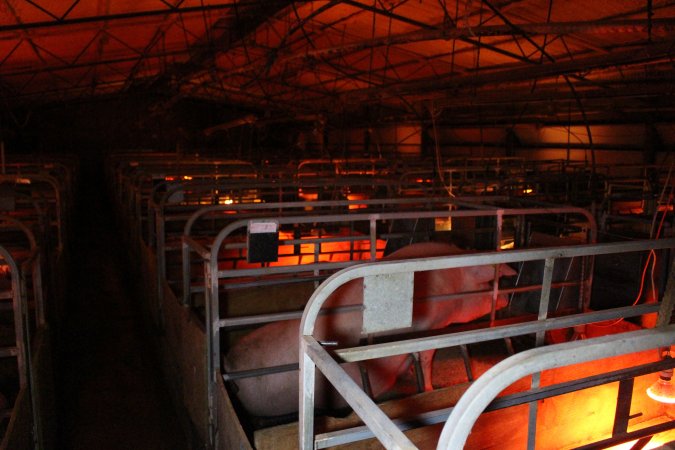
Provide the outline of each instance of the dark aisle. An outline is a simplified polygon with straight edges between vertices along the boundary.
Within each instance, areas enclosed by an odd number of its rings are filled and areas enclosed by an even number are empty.
[[[57,378],[60,388],[60,448],[69,450],[88,449],[158,449],[177,450],[188,448],[178,420],[172,408],[147,331],[143,329],[137,295],[132,282],[133,271],[138,269],[130,259],[117,229],[110,204],[106,200],[103,172],[99,164],[83,165],[82,182],[73,225],[73,237],[71,241],[71,262],[67,306],[67,316],[63,334]]]

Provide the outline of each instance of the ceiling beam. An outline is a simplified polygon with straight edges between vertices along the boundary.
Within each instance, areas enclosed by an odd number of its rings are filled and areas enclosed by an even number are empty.
[[[353,0],[344,0],[343,3],[358,8],[396,20],[415,25],[424,30],[438,30],[439,28],[435,25],[429,24],[408,18],[383,9],[363,4]],[[511,58],[523,62],[530,63],[534,62],[527,58],[500,48],[469,37],[458,38],[466,43],[468,43],[479,48],[484,48]]]
[[[615,66],[624,66],[655,61],[665,58],[671,58],[675,52],[675,40],[670,40],[626,50],[618,51],[602,55],[593,54],[588,56],[567,60],[502,70],[474,73],[460,76],[441,78],[437,77],[401,83],[374,89],[365,89],[342,94],[351,101],[365,100],[371,98],[383,98],[402,95],[482,86],[488,84],[502,84],[522,82],[576,73],[582,71],[586,72],[590,70]]]
[[[119,21],[160,16],[199,13],[222,10],[232,10],[236,8],[244,8],[256,6],[260,6],[273,7],[278,4],[287,4],[289,1],[273,0],[245,0],[234,2],[190,7],[166,8],[155,10],[142,11],[126,13],[114,14],[91,16],[57,20],[32,22],[19,23],[8,25],[0,25],[0,33],[39,29],[69,26],[93,23]]]
[[[376,38],[339,46],[314,49],[280,58],[280,62],[287,62],[297,59],[309,59],[320,56],[327,56],[332,57],[356,52],[382,46],[399,45],[437,40],[450,40],[473,36],[488,37],[520,35],[568,35],[576,33],[625,33],[629,32],[646,33],[649,21],[645,20],[617,20],[609,22],[588,21],[584,22],[569,22],[530,24],[519,24],[517,30],[508,25],[486,25],[468,28],[446,28],[428,29]],[[661,31],[672,32],[675,28],[675,17],[666,19],[653,19],[652,24],[652,31]]]

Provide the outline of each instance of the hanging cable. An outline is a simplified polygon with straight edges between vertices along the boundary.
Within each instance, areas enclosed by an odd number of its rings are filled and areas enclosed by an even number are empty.
[[[452,179],[449,185],[446,185],[443,176],[441,157],[441,153],[440,149],[439,140],[436,123],[436,115],[441,113],[436,113],[434,110],[433,105],[429,105],[429,110],[431,118],[434,137],[435,154],[437,175],[442,185],[449,195],[451,197],[455,197],[452,191]]]
[[[654,275],[657,259],[655,250],[650,250],[649,254],[642,271],[640,286],[637,296],[631,306],[636,306],[643,294],[645,281],[647,270],[651,264],[650,278],[652,297],[655,300],[657,295],[655,285],[655,277]],[[656,234],[652,239],[659,239],[666,216],[669,209],[673,202],[673,193],[671,189],[668,200],[663,211]],[[625,318],[620,318],[608,324],[604,324],[600,322],[594,324],[599,327],[610,327],[622,322]]]

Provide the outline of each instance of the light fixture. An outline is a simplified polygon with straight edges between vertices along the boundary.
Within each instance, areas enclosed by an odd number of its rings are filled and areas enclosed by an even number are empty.
[[[672,404],[675,403],[675,386],[672,379],[673,375],[673,368],[662,370],[660,373],[659,379],[647,389],[647,395],[651,398],[659,402]],[[671,359],[668,355],[663,358]]]

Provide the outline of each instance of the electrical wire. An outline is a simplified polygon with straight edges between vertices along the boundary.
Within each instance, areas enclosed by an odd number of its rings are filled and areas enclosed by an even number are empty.
[[[631,306],[636,306],[643,294],[647,270],[651,262],[650,280],[652,295],[651,299],[656,299],[657,295],[655,285],[655,274],[654,276],[657,258],[655,250],[650,250],[649,255],[643,269],[641,279],[639,291],[634,301]],[[658,227],[654,239],[659,239],[668,210],[673,203],[673,190],[671,186],[671,189],[668,200],[664,207]],[[600,322],[593,324],[599,327],[610,327],[622,322],[625,318],[620,318],[607,324]],[[655,218],[658,213],[658,206],[655,214]],[[662,192],[665,192],[665,188]]]
[[[433,105],[430,105],[429,110],[432,122],[432,126],[434,135],[434,143],[435,151],[436,167],[439,179],[444,188],[447,192],[450,197],[452,198],[456,197],[452,191],[452,182],[448,185],[446,185],[444,180],[443,175],[441,164],[441,155],[438,135],[436,123],[436,113],[433,108]]]

